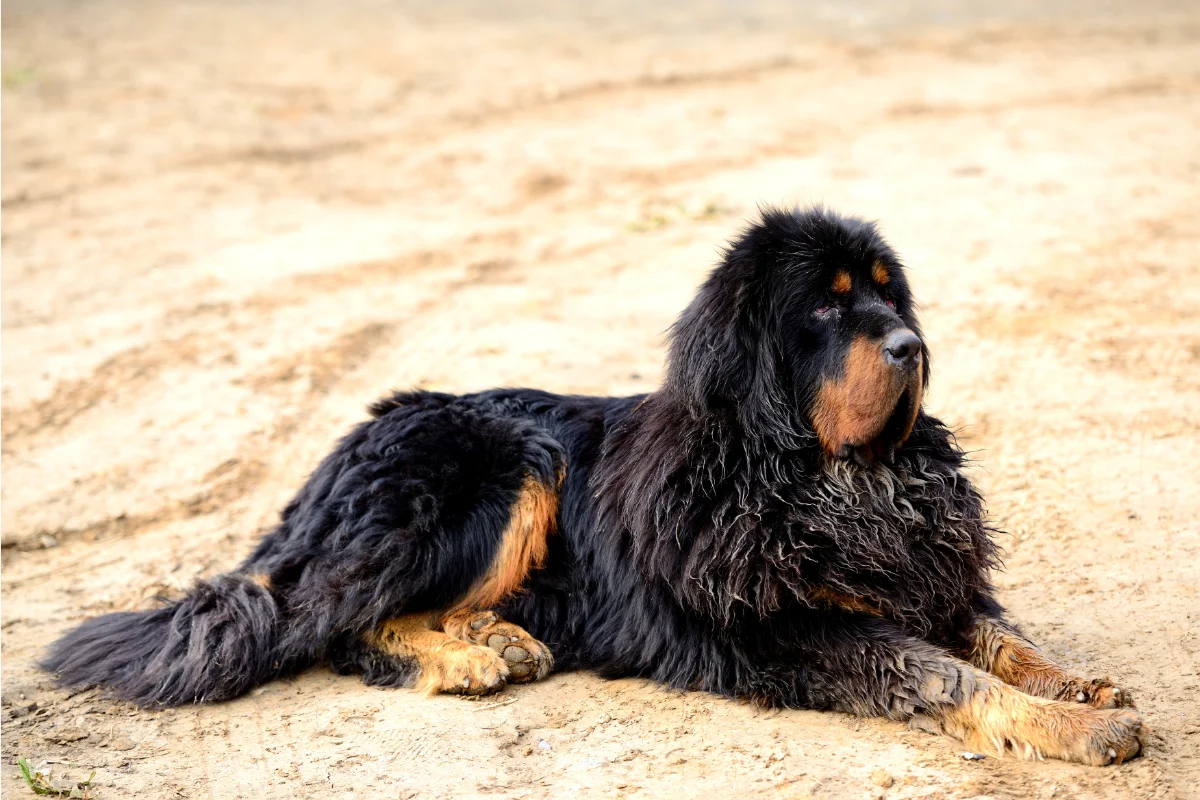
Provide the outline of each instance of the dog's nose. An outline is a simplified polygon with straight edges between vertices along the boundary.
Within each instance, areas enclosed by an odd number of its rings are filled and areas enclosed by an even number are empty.
[[[893,332],[887,336],[884,342],[884,353],[888,361],[895,366],[905,368],[910,368],[916,365],[921,351],[921,341],[911,330],[901,329]]]

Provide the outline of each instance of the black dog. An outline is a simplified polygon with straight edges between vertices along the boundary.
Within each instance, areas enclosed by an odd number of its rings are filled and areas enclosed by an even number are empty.
[[[766,213],[733,244],[674,327],[666,381],[656,393],[628,398],[560,396],[533,390],[495,390],[467,396],[414,392],[383,399],[315,471],[273,530],[237,571],[200,584],[185,598],[152,611],[112,614],[88,621],[59,640],[43,664],[69,686],[99,684],[142,706],[232,699],[260,683],[325,661],[372,684],[475,694],[546,676],[552,667],[593,669],[607,676],[635,676],[779,706],[840,710],[913,722],[958,737],[975,750],[1107,765],[1140,754],[1142,722],[1127,693],[1105,680],[1078,680],[1051,663],[1002,616],[987,577],[997,558],[980,497],[962,473],[964,457],[947,428],[920,409],[930,367],[903,268],[871,223],[816,210]]]

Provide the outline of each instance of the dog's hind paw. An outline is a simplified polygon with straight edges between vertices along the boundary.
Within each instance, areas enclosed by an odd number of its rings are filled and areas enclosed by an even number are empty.
[[[451,636],[478,645],[487,647],[501,656],[508,667],[508,681],[512,683],[529,682],[546,677],[552,669],[553,658],[548,648],[519,626],[505,621],[492,611],[475,611],[471,612],[457,612],[446,619],[443,630]]]

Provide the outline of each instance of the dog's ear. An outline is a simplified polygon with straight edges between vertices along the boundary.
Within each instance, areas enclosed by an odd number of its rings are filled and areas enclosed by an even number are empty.
[[[672,327],[666,387],[678,397],[693,414],[701,415],[722,410],[733,411],[749,431],[782,438],[794,433],[792,419],[781,383],[780,350],[768,283],[770,266],[757,263],[754,251],[744,241],[733,247],[699,290],[695,298]]]

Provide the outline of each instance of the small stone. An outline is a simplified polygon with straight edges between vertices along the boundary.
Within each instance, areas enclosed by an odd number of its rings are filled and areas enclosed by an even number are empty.
[[[961,755],[962,758],[969,761],[980,761],[986,758],[985,754],[970,752],[962,752]]]
[[[128,737],[119,737],[109,742],[109,747],[114,750],[123,751],[134,749],[137,745],[135,741]]]
[[[503,654],[504,659],[511,663],[518,663],[523,662],[529,659],[529,653],[523,648],[514,645],[510,645],[504,649]]]
[[[44,736],[47,740],[58,743],[66,743],[78,741],[88,738],[89,732],[77,727],[65,727],[50,731]]]
[[[495,650],[502,650],[508,643],[508,638],[500,634],[492,634],[488,639],[488,646]]]
[[[887,788],[892,786],[894,782],[893,777],[886,771],[882,769],[875,769],[871,774],[870,778],[872,783],[880,787]]]
[[[547,751],[551,750],[551,746],[549,742],[545,739],[541,739],[538,744],[538,748]]]

